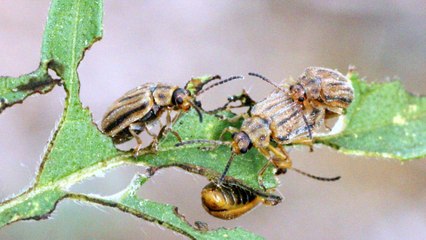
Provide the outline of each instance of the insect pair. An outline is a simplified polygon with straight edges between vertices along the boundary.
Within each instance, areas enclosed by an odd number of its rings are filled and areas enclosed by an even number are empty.
[[[215,145],[231,145],[231,154],[222,174],[216,184],[221,185],[224,181],[235,155],[244,154],[253,147],[269,160],[258,173],[259,184],[263,186],[262,176],[271,163],[275,168],[277,174],[284,173],[289,169],[293,169],[300,173],[319,180],[332,181],[339,179],[339,177],[331,178],[316,177],[293,168],[292,162],[283,145],[288,144],[304,144],[312,146],[313,142],[313,135],[322,127],[325,120],[333,116],[343,114],[344,109],[348,107],[353,100],[354,94],[351,82],[339,72],[326,68],[309,67],[294,83],[286,85],[279,85],[258,74],[249,73],[249,75],[257,77],[274,86],[275,90],[267,97],[253,106],[248,113],[242,114],[230,120],[230,122],[242,117],[243,121],[240,129],[229,127],[223,130],[219,141],[205,140],[191,140],[176,144],[176,146],[198,143],[209,143]],[[232,133],[232,142],[224,142],[222,138],[226,132]]]
[[[203,140],[192,140],[176,144],[180,146],[195,143],[203,143],[231,145],[231,155],[222,174],[216,183],[210,183],[202,189],[201,197],[203,206],[208,213],[216,217],[224,219],[233,219],[249,211],[259,204],[274,205],[281,201],[280,197],[254,191],[236,183],[232,183],[232,179],[224,180],[235,155],[246,153],[250,148],[255,147],[269,160],[258,173],[259,183],[263,187],[262,176],[270,164],[274,165],[277,174],[285,173],[287,169],[291,169],[306,176],[323,181],[335,181],[341,177],[327,178],[314,176],[292,167],[292,163],[283,145],[293,143],[300,143],[312,146],[313,134],[321,128],[325,120],[336,115],[341,115],[353,100],[354,94],[351,82],[339,72],[324,68],[310,67],[305,70],[304,74],[291,84],[279,86],[259,74],[251,73],[249,75],[257,77],[273,85],[277,89],[257,104],[247,95],[241,95],[228,100],[242,100],[242,106],[248,102],[250,107],[248,113],[238,116],[234,120],[240,117],[244,118],[240,129],[230,128],[224,129],[219,141]],[[225,132],[232,132],[232,142],[223,142],[222,137]],[[223,108],[229,107],[227,102]]]

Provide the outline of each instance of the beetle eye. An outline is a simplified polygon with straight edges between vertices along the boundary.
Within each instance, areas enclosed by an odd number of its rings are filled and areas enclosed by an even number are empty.
[[[240,153],[244,153],[242,154],[247,153],[248,149],[246,148],[241,148],[240,151]]]
[[[177,97],[176,100],[177,105],[178,104],[182,104],[183,102],[183,98],[181,97]]]
[[[302,102],[306,99],[303,97],[299,97],[298,100],[300,102]]]

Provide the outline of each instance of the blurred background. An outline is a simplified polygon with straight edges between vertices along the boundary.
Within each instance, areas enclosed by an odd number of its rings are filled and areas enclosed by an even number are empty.
[[[126,91],[145,82],[161,82],[183,86],[192,76],[219,74],[225,77],[255,71],[263,74],[276,81],[292,76],[298,76],[306,66],[324,66],[346,72],[348,65],[353,64],[368,81],[382,82],[397,76],[408,90],[416,94],[426,94],[426,2],[422,0],[412,1],[348,1],[310,0],[288,1],[135,1],[107,1],[105,3],[104,38],[92,47],[79,67],[82,102],[93,111],[94,120],[99,123],[106,108]],[[275,207],[260,206],[250,213],[231,221],[218,220],[205,213],[200,204],[199,192],[207,182],[205,178],[173,168],[162,170],[140,190],[140,195],[146,198],[178,206],[181,213],[192,223],[197,220],[207,222],[211,228],[239,226],[270,239],[423,239],[426,234],[426,159],[403,163],[394,160],[347,156],[325,147],[317,146],[312,154],[305,148],[291,149],[291,155],[297,167],[311,173],[323,176],[342,175],[342,180],[333,183],[319,182],[291,172],[279,178],[281,182],[279,192],[287,199]],[[50,94],[30,97],[22,104],[6,110],[0,116],[0,199],[4,199],[27,188],[33,180],[44,148],[62,111],[64,94],[63,88],[57,87]],[[48,221],[30,221],[15,223],[0,230],[0,239],[153,239],[186,239],[184,237],[145,221],[109,208],[91,206],[67,200],[61,202]],[[49,4],[49,0],[3,0],[0,4],[0,75],[16,76],[36,70],[39,61],[41,41]],[[72,190],[102,194],[113,194],[123,189],[137,172],[144,172],[143,168],[123,167],[73,187]],[[239,92],[244,86],[258,101],[272,90],[266,83],[250,78],[209,92],[202,99],[207,108],[214,108],[225,102],[227,96]],[[121,148],[130,148],[135,143],[131,143]]]

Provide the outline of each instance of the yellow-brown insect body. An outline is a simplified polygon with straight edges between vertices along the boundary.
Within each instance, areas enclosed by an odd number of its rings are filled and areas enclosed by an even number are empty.
[[[249,211],[255,207],[260,203],[264,202],[264,199],[253,192],[243,188],[237,185],[228,183],[224,183],[219,186],[213,183],[210,183],[203,188],[201,195],[202,204],[205,210],[210,214],[218,218],[228,220],[236,218]]]
[[[143,131],[145,126],[150,124],[157,120],[165,110],[176,110],[180,107],[184,110],[188,110],[187,102],[185,106],[178,106],[178,105],[173,98],[176,92],[180,92],[185,97],[189,95],[185,90],[175,86],[171,86],[163,84],[151,83],[147,83],[127,92],[113,103],[107,111],[103,118],[101,125],[102,130],[113,139],[114,143],[123,143],[135,137],[131,133],[129,127],[132,126],[137,126],[132,130],[137,134]]]
[[[113,103],[109,108],[103,118],[101,124],[101,128],[103,132],[112,138],[114,143],[122,143],[135,138],[137,145],[134,149],[134,155],[137,156],[142,146],[142,141],[138,134],[143,131],[145,131],[154,138],[150,146],[150,150],[157,151],[158,141],[159,135],[164,135],[170,132],[180,141],[182,141],[178,133],[171,128],[173,123],[177,120],[182,111],[188,111],[192,106],[199,115],[200,122],[202,122],[202,113],[201,103],[195,99],[196,97],[214,87],[218,86],[227,82],[243,78],[240,76],[235,76],[217,82],[203,89],[204,86],[212,81],[221,79],[218,74],[213,76],[204,76],[200,78],[192,78],[185,86],[185,88],[158,83],[147,83],[129,91]],[[160,125],[161,129],[159,134],[149,132],[149,127],[159,120],[161,116],[166,111],[166,125]],[[172,118],[170,113],[177,110],[177,114]]]

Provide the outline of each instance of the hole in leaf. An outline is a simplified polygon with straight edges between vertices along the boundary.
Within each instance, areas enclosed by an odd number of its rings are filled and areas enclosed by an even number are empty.
[[[52,136],[55,125],[59,120],[63,105],[64,91],[59,88],[54,88],[49,94],[43,95],[35,95],[28,98],[21,104],[16,105],[3,111],[0,118],[0,126],[8,126],[0,128],[1,163],[2,172],[0,175],[0,199],[3,199],[13,194],[19,193],[29,187],[35,177],[35,174],[40,164],[43,153],[48,140]]]
[[[59,80],[60,78],[56,73],[55,71],[49,68],[48,71],[49,76],[53,79],[55,80]]]

